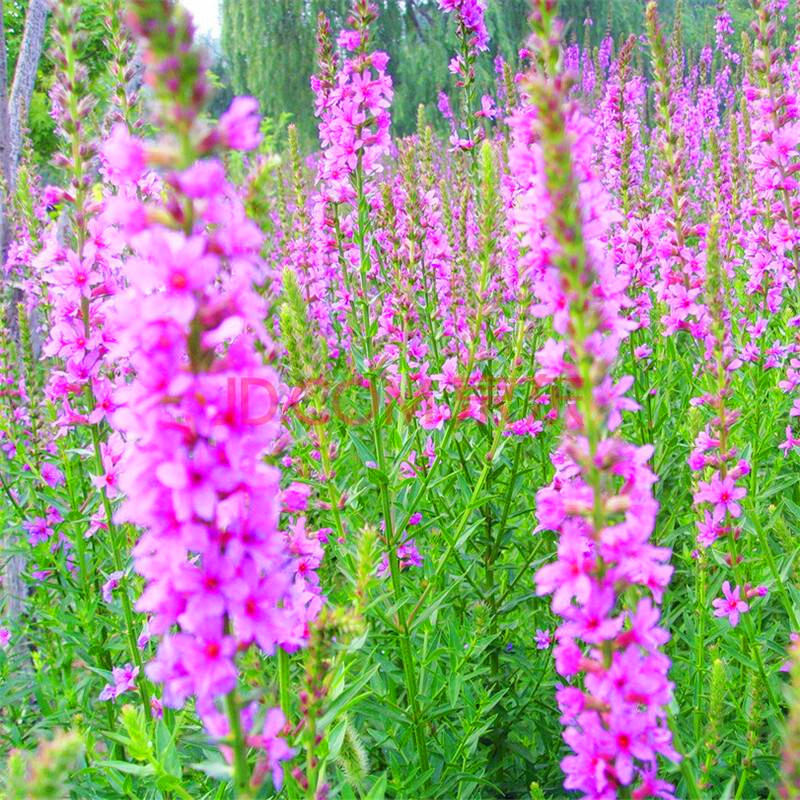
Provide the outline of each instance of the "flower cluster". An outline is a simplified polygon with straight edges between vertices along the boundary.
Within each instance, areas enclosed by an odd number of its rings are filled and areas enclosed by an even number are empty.
[[[552,14],[545,3],[537,5],[538,36],[534,43],[543,55],[550,76],[534,75],[529,82],[530,103],[513,119],[515,162],[528,168],[518,225],[524,230],[525,214],[538,207],[540,213],[528,217],[527,242],[546,249],[537,293],[561,340],[551,340],[540,360],[548,365],[541,382],[564,378],[578,395],[567,411],[567,435],[552,459],[557,471],[552,484],[537,493],[538,527],[559,533],[558,560],[538,570],[536,577],[538,594],[552,594],[552,610],[561,617],[554,650],[557,671],[569,681],[556,692],[566,741],[573,752],[562,760],[566,790],[581,790],[585,797],[615,798],[622,787],[632,787],[635,797],[672,797],[672,787],[656,777],[658,756],[677,760],[665,714],[673,692],[667,674],[670,662],[660,649],[670,636],[659,624],[659,605],[670,577],[669,551],[650,543],[658,506],[651,492],[656,478],[648,466],[653,448],[632,445],[610,435],[620,422],[620,411],[635,406],[623,396],[630,381],[613,384],[609,372],[630,326],[620,312],[625,304],[624,283],[615,271],[606,242],[608,225],[615,216],[592,167],[591,127],[565,99],[569,83],[559,72]],[[536,207],[526,197],[535,191],[542,202]],[[631,605],[624,599],[630,595],[639,599]]]
[[[447,13],[456,12],[459,28],[463,30],[471,48],[482,52],[488,48],[489,37],[485,22],[486,0],[439,0],[439,7]]]
[[[146,668],[147,676],[164,687],[164,704],[179,708],[191,696],[210,733],[221,738],[231,734],[230,720],[218,702],[227,695],[238,717],[236,653],[253,646],[270,655],[279,647],[292,651],[305,642],[307,616],[320,608],[315,595],[295,586],[295,556],[280,528],[280,472],[264,460],[280,448],[280,380],[263,359],[273,346],[264,328],[265,304],[254,288],[261,278],[261,233],[245,215],[242,203],[213,152],[223,148],[250,149],[259,143],[254,103],[238,98],[212,131],[183,130],[203,158],[184,161],[177,151],[164,178],[164,202],[139,200],[134,191],[125,192],[114,216],[130,253],[121,268],[128,286],[116,299],[117,344],[114,352],[128,356],[133,378],[115,392],[112,424],[126,436],[127,448],[120,470],[119,488],[125,496],[116,519],[139,526],[144,531],[134,549],[135,567],[146,583],[136,609],[149,615],[149,633],[161,637],[156,657]],[[172,69],[181,74],[183,54],[192,37],[184,19],[163,17],[144,4],[138,11],[153,76],[169,81]],[[104,155],[117,176],[135,189],[153,151],[118,126],[110,138]],[[262,737],[251,709],[241,709],[243,732],[255,745]],[[195,115],[167,109],[164,117],[179,128]],[[293,548],[298,560],[308,555],[306,546]],[[175,39],[162,34],[178,25]]]
[[[352,180],[358,166],[367,178],[380,172],[382,159],[389,153],[391,145],[389,108],[392,100],[392,81],[387,72],[388,56],[382,51],[369,52],[369,23],[374,19],[375,11],[371,4],[364,0],[358,4],[350,20],[353,29],[344,31],[337,41],[346,53],[338,70],[333,65],[329,70],[331,74],[327,80],[323,74],[312,77],[312,87],[316,93],[315,109],[320,121],[319,129],[322,152],[319,177],[328,199],[335,203],[352,202],[356,195]]]

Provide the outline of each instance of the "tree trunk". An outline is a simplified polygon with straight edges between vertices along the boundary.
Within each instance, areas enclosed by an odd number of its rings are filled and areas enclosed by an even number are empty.
[[[0,254],[5,254],[8,235],[8,216],[6,212],[7,199],[10,194],[9,179],[10,175],[11,153],[10,132],[8,108],[8,76],[7,53],[4,24],[4,3],[0,0],[0,170],[2,174],[4,186],[0,192]]]
[[[12,188],[15,184],[16,171],[21,152],[23,132],[34,88],[45,36],[48,11],[48,0],[30,0],[26,17],[25,26],[8,106],[8,113],[10,133],[10,173],[9,182]]]
[[[7,53],[4,24],[4,4],[0,1],[0,165],[4,185],[0,191],[0,254],[5,254],[9,231],[8,216],[7,209],[10,195],[9,180],[11,173],[11,152],[8,107],[8,76]],[[10,622],[14,622],[20,618],[23,612],[24,587],[21,576],[25,560],[19,555],[8,551],[2,572],[3,591],[5,602],[5,616]],[[7,540],[6,544],[14,548],[15,542]]]
[[[30,0],[12,88],[9,99],[7,52],[3,15],[3,0],[0,0],[0,167],[3,179],[0,194],[0,263],[4,263],[10,240],[10,204],[16,183],[16,174],[22,146],[23,132],[35,83],[45,35],[48,10],[47,0]],[[3,559],[0,565],[2,572],[2,595],[5,619],[12,625],[20,621],[25,611],[25,585],[22,576],[25,566],[25,555],[14,551],[19,543],[6,535],[0,539]],[[9,309],[2,309],[0,324],[8,324],[11,336],[19,343],[18,328],[16,321],[16,304],[20,297],[19,289],[11,288]],[[17,669],[28,672],[32,667],[25,639],[17,634],[11,654]]]

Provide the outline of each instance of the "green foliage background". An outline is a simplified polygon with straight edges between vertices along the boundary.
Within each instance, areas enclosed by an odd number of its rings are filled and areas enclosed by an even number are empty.
[[[52,40],[48,29],[39,66],[36,86],[31,101],[27,126],[33,153],[39,166],[44,167],[49,161],[56,149],[55,125],[51,116],[49,94],[53,79],[53,63],[50,57]],[[107,81],[105,67],[108,60],[108,52],[105,44],[104,9],[105,3],[100,0],[83,0],[79,28],[82,35],[81,60],[87,67],[92,81],[104,96],[106,89],[102,83]],[[27,0],[16,0],[12,2],[4,1],[3,10],[8,60],[9,93],[21,44],[28,5]]]
[[[317,135],[308,77],[314,72],[316,19],[320,10],[330,17],[334,31],[344,26],[349,2],[342,0],[221,0],[222,46],[234,92],[252,94],[260,100],[263,113],[276,118],[288,111],[307,146],[313,146]],[[434,107],[438,92],[452,87],[447,65],[454,48],[454,22],[439,10],[437,0],[376,0],[380,15],[376,28],[376,46],[389,53],[396,94],[392,113],[395,133],[402,136],[413,131],[418,104]],[[569,25],[568,38],[596,46],[609,30],[618,42],[632,33],[643,34],[645,0],[561,0],[560,13]],[[689,51],[697,52],[704,43],[713,42],[713,25],[719,6],[727,6],[740,32],[753,17],[749,0],[660,0],[659,9],[664,26],[671,29],[677,12],[682,22],[682,36]],[[491,35],[491,56],[500,53],[512,62],[527,36],[529,0],[488,0],[487,24]],[[492,80],[492,58],[480,59],[480,81],[487,88]],[[594,20],[592,26],[583,26],[587,18]],[[795,12],[789,11],[791,24]]]
[[[221,43],[208,41],[217,92],[211,111],[217,115],[227,107],[233,92],[252,94],[259,99],[264,114],[276,119],[288,113],[299,128],[304,146],[312,149],[316,141],[316,122],[311,113],[314,104],[308,81],[315,68],[316,24],[320,11],[329,16],[335,31],[345,26],[350,0],[220,0],[222,27]],[[396,92],[393,113],[395,134],[402,136],[414,131],[419,103],[434,109],[438,92],[453,88],[447,65],[454,49],[454,22],[439,10],[437,0],[376,0],[380,16],[375,28],[376,46],[388,52]],[[618,42],[631,33],[643,33],[643,0],[560,0],[561,15],[569,25],[568,38],[597,46],[608,30]],[[499,53],[513,62],[527,35],[529,0],[488,0],[487,24],[491,35],[490,56],[479,61],[479,81],[485,91],[492,83],[492,57]],[[48,95],[53,73],[48,35],[28,119],[32,148],[40,167],[48,163],[56,145]],[[677,10],[680,14],[685,45],[695,52],[713,37],[713,22],[720,0],[660,0],[660,13],[665,26],[672,27]],[[82,57],[96,85],[105,80],[106,51],[103,0],[83,0],[80,26],[85,34]],[[4,14],[9,64],[9,83],[19,52],[28,0],[5,1]],[[726,0],[739,31],[744,29],[752,17],[749,0]],[[794,4],[788,11],[792,25],[795,17]],[[98,84],[99,96],[104,96],[107,87]],[[586,18],[594,20],[592,26],[583,26]]]

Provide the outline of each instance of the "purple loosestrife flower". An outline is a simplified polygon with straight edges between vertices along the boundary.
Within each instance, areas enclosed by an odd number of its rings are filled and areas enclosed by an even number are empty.
[[[120,668],[112,668],[112,675],[113,683],[105,686],[99,697],[100,700],[105,701],[113,700],[130,691],[136,691],[136,679],[139,673],[139,668],[127,663],[126,665]]]
[[[569,77],[560,73],[559,35],[549,2],[536,3],[534,49],[542,54],[544,69],[530,77],[527,104],[510,121],[514,134],[511,160],[520,189],[515,219],[526,246],[544,251],[537,290],[542,312],[552,316],[559,343],[547,346],[549,372],[536,378],[546,384],[561,375],[573,388],[576,401],[567,408],[567,433],[553,461],[557,469],[553,483],[537,493],[538,526],[559,532],[558,561],[540,569],[536,576],[538,594],[553,594],[552,608],[563,620],[555,635],[555,667],[570,682],[556,693],[570,753],[562,761],[565,789],[582,791],[585,797],[615,798],[622,787],[646,797],[644,786],[654,784],[659,755],[677,761],[665,712],[672,696],[668,659],[660,649],[670,636],[659,625],[658,604],[671,574],[668,550],[650,544],[658,507],[651,490],[656,478],[648,466],[652,447],[636,447],[611,436],[629,402],[623,398],[629,381],[612,382],[611,372],[620,344],[633,326],[624,317],[626,280],[613,268],[608,247],[608,226],[617,217],[594,169],[591,126],[568,101]],[[633,609],[624,602],[629,587],[644,595]],[[671,785],[663,784],[662,796],[673,797]]]
[[[118,588],[121,579],[125,574],[121,571],[116,571],[111,573],[102,587],[102,595],[105,602],[108,603],[112,602],[113,591]]]
[[[485,22],[486,0],[439,0],[439,7],[447,13],[456,12],[459,28],[466,32],[466,37],[471,47],[478,51],[485,51],[488,47],[489,37]]]
[[[189,153],[144,147],[146,162],[163,164],[168,152],[170,171],[163,177],[163,199],[136,195],[142,144],[131,137],[113,136],[106,159],[128,166],[119,173],[130,213],[119,220],[121,241],[131,251],[121,268],[128,287],[115,297],[116,352],[129,358],[132,379],[114,393],[111,422],[126,438],[126,451],[119,468],[119,486],[125,496],[117,517],[144,530],[134,549],[134,567],[146,582],[136,610],[149,614],[148,634],[161,637],[155,659],[146,667],[147,676],[164,686],[163,704],[178,708],[192,696],[209,733],[220,738],[232,734],[218,703],[225,694],[241,718],[245,741],[262,741],[236,700],[238,652],[253,646],[271,655],[278,646],[291,650],[303,645],[309,617],[320,608],[305,595],[293,593],[295,559],[279,526],[281,500],[278,469],[267,464],[264,458],[279,449],[281,387],[277,376],[259,353],[273,350],[263,322],[268,310],[254,287],[264,276],[259,253],[263,236],[245,216],[242,202],[215,159],[194,160],[193,152],[208,155],[217,148],[252,149],[258,142],[258,124],[253,101],[238,99],[211,132],[194,130],[198,99],[203,97],[204,72],[195,68],[190,29],[182,13],[171,18],[153,4],[133,3],[134,28],[146,36],[148,76],[162,98],[164,124],[185,134]],[[175,91],[169,72],[181,64],[195,89]],[[275,758],[284,759],[290,752],[271,746]]]
[[[303,639],[292,633],[294,614],[304,611],[288,603],[292,560],[279,527],[280,499],[277,470],[261,462],[280,432],[277,410],[279,383],[273,370],[263,366],[255,346],[267,338],[262,326],[263,304],[250,286],[258,264],[258,235],[246,219],[232,189],[222,181],[201,196],[191,234],[167,232],[154,225],[130,237],[133,256],[126,264],[131,287],[118,297],[119,347],[129,354],[137,378],[114,396],[121,407],[112,417],[129,441],[119,481],[126,496],[119,517],[146,530],[134,551],[136,568],[147,584],[136,608],[152,615],[151,630],[164,636],[155,662],[146,669],[152,679],[165,682],[165,704],[179,706],[190,693],[196,695],[200,714],[211,713],[215,698],[236,688],[234,656],[238,647],[255,643],[269,654],[279,645],[295,648]],[[264,388],[275,401],[270,415],[251,425],[243,408],[232,408],[229,387],[243,387],[245,380]],[[213,234],[205,232],[208,224],[216,225]],[[169,633],[176,624],[183,632]]]
[[[694,496],[695,503],[707,503],[713,506],[712,518],[715,523],[719,523],[725,518],[726,514],[733,518],[738,518],[741,514],[741,507],[737,501],[744,497],[747,493],[744,488],[736,486],[733,478],[729,474],[722,479],[718,473],[714,473],[710,482],[699,482],[697,491]]]
[[[738,623],[740,614],[749,611],[749,604],[740,596],[741,591],[738,585],[732,591],[728,580],[725,580],[722,585],[723,597],[715,599],[712,604],[715,607],[714,616],[719,617],[727,617],[732,627],[736,627]]]
[[[255,149],[261,141],[261,135],[259,129],[261,120],[258,111],[258,101],[251,97],[236,97],[229,108],[220,118],[216,131],[219,143],[223,148],[246,151]]]
[[[388,56],[382,51],[369,52],[368,21],[374,13],[371,7],[363,11],[368,20],[352,20],[359,25],[359,30],[346,32],[350,34],[359,34],[356,48],[348,47],[348,54],[337,70],[327,81],[324,76],[313,76],[312,83],[316,96],[315,103],[316,113],[320,120],[319,129],[322,157],[319,169],[319,180],[326,199],[336,203],[352,203],[357,195],[352,181],[359,165],[367,180],[381,172],[383,158],[390,152],[391,142],[389,130],[391,121],[389,110],[392,100],[392,81],[386,71]]]
[[[267,754],[267,758],[260,762],[254,772],[254,781],[259,782],[265,772],[270,771],[275,788],[281,790],[283,779],[283,769],[281,762],[290,759],[294,753],[281,734],[286,723],[285,716],[279,708],[272,708],[267,713],[262,732],[251,736],[250,741],[252,746],[260,748]]]

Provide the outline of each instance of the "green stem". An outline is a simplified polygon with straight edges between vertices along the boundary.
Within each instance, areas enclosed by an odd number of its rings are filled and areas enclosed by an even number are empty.
[[[400,566],[396,551],[398,543],[393,531],[392,503],[387,482],[388,478],[381,426],[380,397],[378,382],[370,378],[370,388],[372,399],[372,425],[377,464],[382,476],[380,494],[384,520],[392,588],[394,596],[398,626],[398,634],[405,686],[412,712],[412,725],[420,767],[425,774],[430,768],[426,737],[417,692],[416,672],[410,640],[408,620],[402,599],[403,592],[400,577]],[[367,246],[367,232],[369,225],[369,212],[364,187],[361,158],[359,153],[357,169],[354,176],[357,195],[357,208],[358,224],[355,236],[360,255],[361,305],[363,324],[364,347],[368,363],[372,369],[371,325],[368,298],[367,275],[369,264],[369,254]],[[424,785],[429,785],[427,776]]]
[[[770,717],[770,721],[774,723],[783,717],[783,710],[768,680],[755,628],[748,612],[742,615],[743,628],[742,633],[742,653],[749,649],[756,662],[759,674],[770,703],[777,716]],[[736,584],[744,589],[745,583],[738,564],[738,551],[735,536],[729,535],[730,547],[731,569]]]
[[[241,722],[240,712],[236,695],[235,688],[225,696],[225,706],[231,730],[233,751],[234,776],[233,780],[234,796],[235,800],[252,800],[253,794],[250,785],[250,779],[246,748]]]
[[[699,743],[703,721],[706,715],[701,702],[704,673],[705,643],[706,586],[706,575],[703,562],[698,560],[697,599],[696,609],[697,619],[697,630],[695,638],[695,678],[694,715],[694,740]]]
[[[146,719],[152,719],[151,701],[148,683],[144,671],[144,665],[136,633],[132,605],[128,590],[127,579],[123,577],[120,587],[120,596],[125,625],[129,651],[133,662],[139,670],[137,685],[139,689]],[[119,531],[113,520],[113,511],[106,490],[100,488],[100,493],[104,510],[115,570],[119,572],[124,572],[124,564],[119,541]],[[104,472],[97,425],[92,425],[91,430],[97,474],[101,476]]]
[[[277,650],[280,707],[283,712],[285,717],[289,719],[291,708],[290,697],[291,691],[289,654],[280,646]]]

